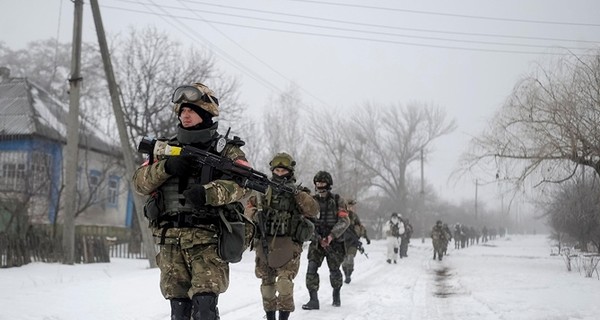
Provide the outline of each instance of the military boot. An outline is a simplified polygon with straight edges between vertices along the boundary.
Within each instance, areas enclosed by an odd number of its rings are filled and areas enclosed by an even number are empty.
[[[320,308],[319,303],[317,292],[316,290],[309,290],[310,300],[306,304],[302,305],[302,309],[309,310],[317,310]]]
[[[277,320],[287,320],[289,319],[290,311],[279,311],[279,319]]]
[[[276,311],[266,311],[266,320],[276,320]]]
[[[348,284],[352,281],[351,280],[352,271],[348,270],[349,271],[345,272],[345,278],[344,282],[347,284]]]
[[[171,310],[171,320],[189,320],[191,315],[192,305],[192,301],[187,298],[175,298],[170,300]]]
[[[200,294],[196,294],[192,299],[193,307],[192,320],[220,320],[218,309],[217,305],[218,299],[217,295],[213,293],[202,293]]]
[[[341,306],[340,295],[340,288],[334,288],[333,291],[333,301],[332,305],[336,307],[337,307]]]

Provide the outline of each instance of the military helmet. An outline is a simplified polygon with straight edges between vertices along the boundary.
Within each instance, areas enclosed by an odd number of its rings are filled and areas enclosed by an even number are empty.
[[[206,86],[204,84],[196,82],[191,85],[186,85],[178,87],[174,92],[171,100],[174,104],[174,112],[178,115],[180,114],[181,104],[188,103],[197,106],[211,114],[213,116],[219,116],[219,106],[218,99],[214,96],[214,92]]]
[[[333,182],[331,174],[325,171],[320,171],[316,173],[313,179],[313,183],[320,182],[324,182],[328,184],[329,186],[333,185]]]
[[[271,172],[272,171],[278,167],[284,168],[290,171],[290,172],[294,171],[296,163],[292,156],[287,153],[283,152],[280,153],[277,153],[269,163]]]

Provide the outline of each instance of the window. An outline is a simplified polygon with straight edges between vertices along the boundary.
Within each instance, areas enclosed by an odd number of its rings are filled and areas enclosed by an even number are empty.
[[[96,170],[90,170],[88,177],[88,182],[89,192],[91,196],[91,197],[94,201],[97,200],[98,192],[100,185],[101,179],[101,175],[100,171]]]
[[[107,202],[108,206],[115,207],[119,206],[118,205],[119,183],[120,178],[116,176],[112,175],[111,175],[108,180],[108,191]]]
[[[10,191],[24,191],[27,189],[26,182],[26,152],[6,152],[1,155],[0,162],[0,189]]]

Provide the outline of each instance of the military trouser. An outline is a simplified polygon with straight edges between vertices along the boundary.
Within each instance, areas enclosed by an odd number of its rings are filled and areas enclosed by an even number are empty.
[[[407,257],[407,252],[408,246],[410,239],[408,238],[401,237],[400,246],[400,258],[405,257]]]
[[[434,260],[436,257],[436,253],[438,258],[440,261],[443,256],[443,250],[444,248],[447,244],[447,240],[441,239],[433,239],[432,242],[434,250]]]
[[[213,293],[217,295],[226,291],[229,284],[229,265],[217,255],[217,243],[212,243],[208,240],[211,233],[205,230],[195,229],[181,229],[177,230],[174,228],[169,230],[170,235],[177,233],[180,238],[166,238],[166,244],[160,246],[160,250],[156,258],[157,265],[160,269],[160,286],[162,294],[166,299],[181,298],[192,298],[195,294],[206,293]]]
[[[340,267],[345,258],[345,250],[343,242],[333,241],[331,243],[326,249],[321,246],[318,241],[312,241],[309,247],[308,256],[309,263],[306,278],[306,286],[309,291],[312,290],[318,291],[320,284],[318,269],[321,265],[324,259],[326,259],[330,274],[330,283],[333,289],[337,289],[341,288],[343,281],[342,272],[340,271]]]
[[[279,268],[271,268],[264,259],[261,259],[257,253],[255,271],[256,276],[261,279],[261,292],[264,311],[284,311],[293,312],[295,309],[293,294],[294,285],[293,280],[298,273],[299,269],[302,248],[299,246],[298,254],[295,254],[293,258]]]
[[[358,250],[356,246],[352,245],[346,245],[346,255],[344,260],[342,264],[342,268],[345,276],[348,277],[353,273],[354,267],[354,259],[357,254]]]

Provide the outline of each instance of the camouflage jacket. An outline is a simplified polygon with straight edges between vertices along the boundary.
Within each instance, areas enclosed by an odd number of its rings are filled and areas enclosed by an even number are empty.
[[[164,166],[167,159],[163,156],[159,156],[153,164],[145,163],[136,170],[133,176],[133,186],[135,191],[141,195],[149,195],[169,179],[171,175],[167,174]],[[206,191],[206,205],[219,206],[238,201],[245,195],[247,190],[241,187],[235,181],[219,179],[212,181],[205,185]],[[246,161],[244,152],[237,146],[228,144],[223,151],[222,155],[233,160],[241,160]]]

